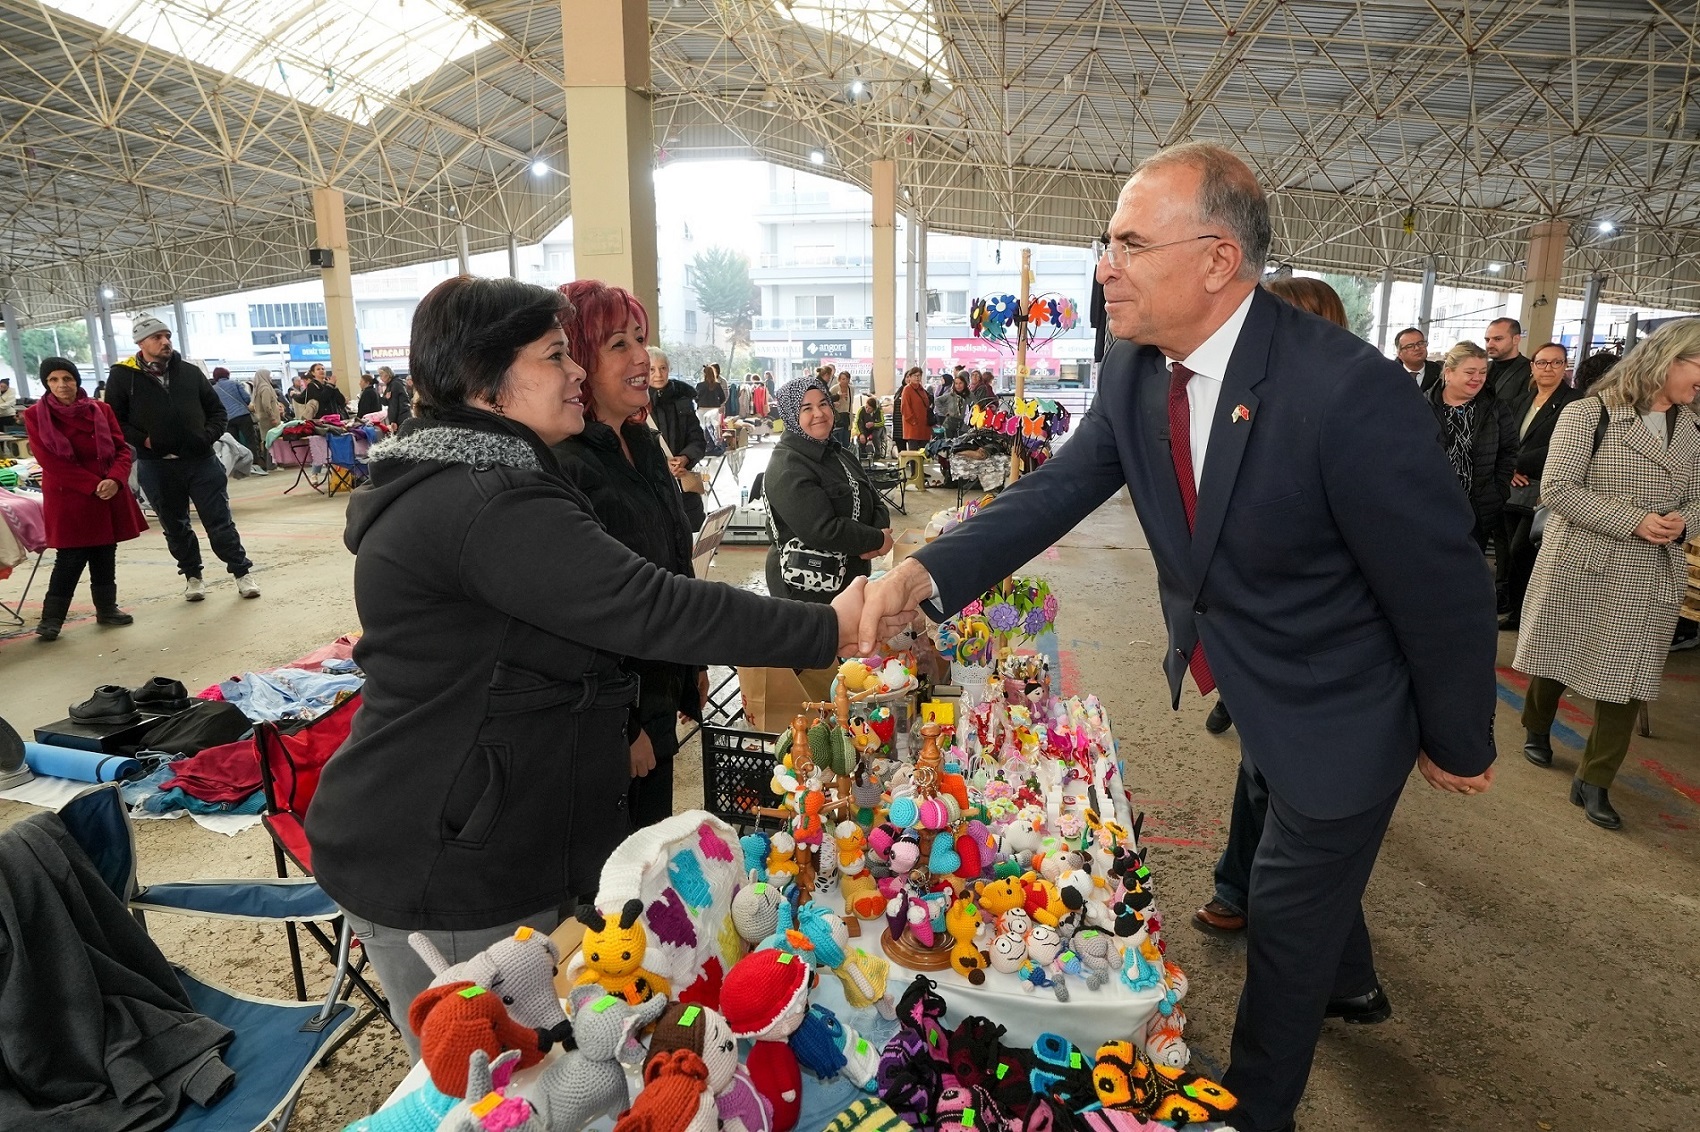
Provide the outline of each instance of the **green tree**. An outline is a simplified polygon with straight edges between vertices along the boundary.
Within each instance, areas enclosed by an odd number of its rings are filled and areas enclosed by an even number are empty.
[[[661,347],[668,357],[673,378],[694,386],[701,378],[702,366],[712,363],[721,363],[723,380],[727,374],[727,360],[724,350],[714,343],[702,344],[691,343],[681,344],[670,344],[662,342]]]
[[[1374,314],[1372,307],[1374,283],[1360,276],[1330,273],[1321,275],[1321,279],[1334,289],[1340,297],[1345,308],[1348,328],[1355,334],[1368,341],[1374,333]]]
[[[23,329],[20,341],[26,377],[30,383],[31,392],[39,396],[37,376],[42,359],[56,356],[68,358],[79,366],[85,378],[91,377],[92,358],[89,348],[86,324],[81,321],[67,321],[48,327]],[[11,360],[10,330],[0,337],[0,355],[9,367]],[[97,379],[105,375],[92,375]]]
[[[729,355],[723,374],[728,371],[740,345],[749,345],[753,318],[760,310],[760,292],[751,280],[749,260],[745,257],[724,247],[715,246],[696,254],[690,266],[689,280],[700,307],[712,324],[730,333]]]

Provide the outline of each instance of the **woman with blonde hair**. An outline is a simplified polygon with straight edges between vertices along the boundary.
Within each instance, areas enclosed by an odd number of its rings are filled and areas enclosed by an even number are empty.
[[[1484,348],[1465,340],[1451,347],[1442,361],[1442,379],[1427,394],[1441,428],[1441,440],[1454,471],[1476,514],[1476,539],[1485,551],[1492,533],[1498,529],[1515,467],[1518,438],[1509,407],[1497,399],[1488,383],[1489,358]]]
[[[1700,419],[1693,406],[1700,389],[1700,318],[1665,324],[1630,351],[1592,393],[1563,408],[1552,436],[1542,479],[1541,502],[1550,511],[1526,598],[1514,666],[1531,678],[1523,713],[1528,761],[1544,767],[1554,762],[1549,732],[1564,689],[1596,700],[1595,720],[1572,783],[1570,797],[1596,826],[1617,830],[1622,823],[1607,794],[1625,755],[1641,705],[1657,698],[1668,649],[1684,595],[1687,567],[1682,550],[1684,536],[1700,530]]]

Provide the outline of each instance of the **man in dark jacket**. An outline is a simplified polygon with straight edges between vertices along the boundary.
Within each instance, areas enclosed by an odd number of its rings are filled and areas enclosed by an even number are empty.
[[[161,523],[170,551],[186,581],[185,600],[198,602],[205,597],[200,544],[189,522],[189,504],[194,503],[214,552],[235,578],[237,590],[243,598],[258,598],[261,591],[249,575],[252,568],[231,515],[225,470],[212,447],[227,425],[226,411],[203,372],[172,349],[170,328],[151,315],[137,320],[132,330],[138,353],[111,366],[106,397],[137,456],[137,479]]]
[[[1494,394],[1503,404],[1510,405],[1528,389],[1531,378],[1531,362],[1521,354],[1522,329],[1519,320],[1512,318],[1499,318],[1490,323],[1486,331],[1484,345],[1490,360],[1488,383]]]
[[[650,376],[650,417],[667,451],[669,469],[677,482],[701,460],[707,451],[706,441],[696,410],[695,393],[688,384],[671,378],[668,367],[652,365]],[[699,531],[705,518],[703,495],[685,490],[681,504],[691,532]]]

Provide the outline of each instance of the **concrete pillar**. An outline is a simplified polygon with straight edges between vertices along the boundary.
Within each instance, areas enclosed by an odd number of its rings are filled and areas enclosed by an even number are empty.
[[[1390,263],[1385,269],[1382,277],[1378,319],[1377,318],[1376,345],[1378,351],[1385,353],[1389,328],[1391,290],[1394,281],[1393,268]]]
[[[1430,254],[1425,262],[1418,316],[1418,326],[1423,332],[1425,339],[1428,337],[1432,314],[1434,291],[1437,279],[1438,260],[1436,255]]]
[[[457,224],[457,258],[458,270],[461,275],[470,274],[470,263],[469,234],[465,223]]]
[[[569,40],[565,53],[565,98],[570,139],[569,156],[576,276],[624,286],[643,303],[654,319],[658,312],[652,122],[650,101],[649,14],[648,0],[561,0],[562,22]]]
[[[185,309],[182,300],[173,300],[174,325],[174,337],[177,351],[186,357],[190,355],[190,350]]]
[[[8,344],[8,360],[14,375],[13,391],[19,399],[30,397],[30,378],[24,367],[22,344],[23,326],[16,315],[16,306],[7,298],[0,301],[0,321],[3,321]]]
[[[873,348],[872,387],[876,396],[894,393],[896,383],[896,250],[895,237],[896,165],[893,160],[873,160],[870,169],[872,196],[872,251]]]
[[[105,345],[106,355],[110,362],[115,362],[120,356],[117,346],[106,287],[102,285],[97,291],[97,305],[102,339]]]
[[[1563,220],[1555,220],[1536,225],[1531,229],[1520,320],[1523,326],[1523,350],[1531,356],[1535,350],[1552,339],[1557,305],[1562,284],[1563,263],[1568,241],[1569,223]]]
[[[1626,327],[1624,349],[1625,353],[1635,345],[1639,336],[1639,312],[1631,312],[1628,317]]]
[[[316,246],[331,251],[332,265],[320,269],[329,335],[332,370],[339,388],[351,402],[358,397],[358,379],[363,367],[358,342],[356,316],[352,291],[352,277],[343,196],[341,191],[326,186],[313,189],[313,201],[316,231]]]
[[[1606,276],[1603,272],[1597,272],[1590,275],[1586,284],[1584,296],[1584,306],[1578,352],[1573,360],[1578,364],[1591,353],[1600,296]]]
[[[510,279],[518,280],[520,276],[519,269],[519,250],[516,236],[511,232],[508,241],[508,267]]]
[[[917,258],[915,241],[917,230],[914,215],[906,214],[904,291],[905,347],[906,367],[924,363],[916,358],[916,288],[917,284],[916,263]]]
[[[104,378],[114,361],[112,357],[103,357],[95,309],[91,307],[85,313],[85,319],[92,364],[100,378]]]
[[[928,265],[927,244],[929,225],[923,220],[916,222],[917,267],[918,271],[916,292],[917,322],[917,352],[918,364],[926,365],[929,353],[928,340]]]

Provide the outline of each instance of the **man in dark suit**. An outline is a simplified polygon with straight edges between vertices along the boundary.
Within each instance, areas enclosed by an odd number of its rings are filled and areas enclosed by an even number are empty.
[[[1427,359],[1428,345],[1424,332],[1418,328],[1412,327],[1401,331],[1394,337],[1397,357],[1407,376],[1418,384],[1419,391],[1426,395],[1441,378],[1441,362]]]
[[[1249,168],[1221,147],[1187,144],[1150,157],[1123,188],[1098,268],[1113,338],[1096,401],[1053,460],[1003,493],[983,514],[924,547],[868,590],[862,638],[876,640],[875,620],[925,603],[933,617],[957,610],[1057,540],[1124,485],[1129,489],[1154,556],[1169,641],[1164,664],[1176,707],[1188,670],[1204,692],[1220,683],[1241,734],[1243,775],[1267,784],[1268,814],[1250,878],[1247,967],[1225,1083],[1242,1101],[1246,1132],[1292,1128],[1325,1014],[1370,1020],[1387,1015],[1360,903],[1385,830],[1413,763],[1435,788],[1473,795],[1492,783],[1495,635],[1492,587],[1471,532],[1475,521],[1438,444],[1429,406],[1400,387],[1397,367],[1347,331],[1278,300],[1257,287],[1271,234],[1266,199]]]

